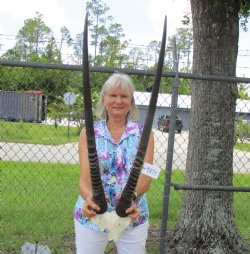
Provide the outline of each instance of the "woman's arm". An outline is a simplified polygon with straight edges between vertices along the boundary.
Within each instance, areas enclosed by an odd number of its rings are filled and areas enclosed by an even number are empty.
[[[141,195],[148,191],[150,187],[151,181],[152,178],[146,175],[142,174],[140,174],[138,182],[136,188],[136,192],[139,197]],[[152,130],[151,131],[150,136],[146,152],[145,156],[144,161],[145,162],[152,164],[153,163],[154,151],[154,136]]]
[[[86,131],[84,128],[81,132],[79,141],[78,146],[79,159],[80,167],[80,176],[79,178],[78,187],[80,195],[84,198],[85,202],[83,209],[83,215],[89,218],[90,217],[94,216],[96,214],[95,210],[99,210],[100,209],[92,200],[92,187],[90,173],[88,155],[87,143],[86,138]]]
[[[137,196],[141,196],[142,195],[149,190],[151,182],[151,177],[148,176],[143,174],[140,174],[137,184],[136,189]],[[144,161],[145,162],[152,164],[153,163],[154,149],[154,138],[152,130],[151,131],[150,136],[146,152],[145,156]],[[136,208],[136,204],[133,202],[131,206],[126,211],[126,212],[131,219],[134,220],[140,215],[140,211]]]

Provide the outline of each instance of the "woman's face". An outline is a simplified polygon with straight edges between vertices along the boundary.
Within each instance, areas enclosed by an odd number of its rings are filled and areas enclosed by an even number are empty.
[[[130,91],[122,91],[119,86],[118,88],[111,89],[104,97],[104,104],[105,106],[109,117],[122,118],[126,118],[128,112],[129,112],[132,102],[132,98],[130,93],[128,92]]]

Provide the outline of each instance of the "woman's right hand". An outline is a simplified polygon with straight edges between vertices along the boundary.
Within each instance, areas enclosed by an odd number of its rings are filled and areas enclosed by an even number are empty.
[[[85,198],[85,202],[82,210],[84,216],[88,218],[89,219],[94,216],[96,215],[96,211],[99,211],[100,209],[100,207],[94,203],[91,196],[87,196],[89,197]]]

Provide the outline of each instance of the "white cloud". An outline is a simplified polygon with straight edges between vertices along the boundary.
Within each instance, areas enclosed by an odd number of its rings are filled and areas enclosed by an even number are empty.
[[[189,1],[185,0],[149,0],[148,10],[148,14],[149,18],[150,19],[154,29],[158,33],[162,33],[162,28],[165,16],[166,14],[167,18],[167,36],[171,36],[175,34],[176,32],[176,28],[180,28],[182,25],[181,21],[188,10],[190,13]]]
[[[60,32],[60,28],[66,23],[66,16],[63,9],[58,0],[45,0],[41,1],[33,0],[21,0],[23,1],[15,0],[8,0],[6,1],[2,1],[1,4],[0,14],[3,14],[7,17],[13,22],[16,23],[17,29],[20,29],[23,25],[25,20],[29,18],[34,18],[36,15],[36,11],[43,15],[43,21],[55,32],[55,36],[58,36]],[[8,30],[8,24],[5,22],[4,26],[2,26],[2,29],[6,35],[11,33]]]
[[[0,34],[3,34],[4,33],[4,29],[1,23],[0,26]]]

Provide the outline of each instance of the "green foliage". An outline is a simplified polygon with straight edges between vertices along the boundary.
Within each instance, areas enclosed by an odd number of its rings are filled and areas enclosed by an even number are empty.
[[[247,26],[248,20],[250,13],[250,1],[248,0],[241,0],[240,10],[239,14],[240,20],[240,24],[242,28],[246,33],[247,30]]]
[[[52,63],[61,63],[61,53],[57,46],[57,43],[54,37],[52,36],[49,40],[49,41],[44,51],[42,56],[46,59],[47,59],[47,62]]]
[[[96,62],[98,66],[113,67],[117,67],[122,68],[128,59],[127,55],[122,53],[122,49],[126,48],[126,42],[122,44],[119,39],[113,36],[108,35],[105,39],[101,41],[100,45],[100,49],[99,49],[101,53],[96,58]]]
[[[95,92],[99,93],[101,90],[104,83],[108,78],[110,75],[111,74],[103,73],[90,73],[90,78],[92,93]]]
[[[139,91],[146,92],[144,91],[150,92],[152,88],[153,82],[153,77],[149,76],[139,76],[133,75],[130,77],[132,77],[135,87],[136,90]]]
[[[84,118],[84,108],[83,101],[84,103],[83,96],[77,94],[76,101],[72,106],[71,105],[69,109],[70,111],[70,117],[74,120],[77,125],[78,130],[78,134],[80,134],[81,130],[85,125]]]
[[[18,32],[17,37],[16,35],[17,40],[15,46],[11,49],[7,50],[7,52],[2,55],[0,59],[14,60],[18,60],[34,62],[43,62],[58,63],[62,63],[62,58],[61,54],[63,43],[65,43],[69,46],[72,45],[72,39],[70,35],[69,31],[64,25],[61,29],[61,37],[60,42],[58,47],[57,43],[53,35],[51,28],[46,25],[43,20],[43,15],[36,12],[36,16],[34,18],[28,19],[24,21],[24,25]]]
[[[146,48],[132,48],[128,53],[128,41],[123,39],[125,36],[121,24],[115,23],[113,17],[107,14],[110,8],[101,0],[94,1],[87,1],[86,8],[89,13],[89,30],[91,39],[90,44],[94,45],[95,49],[94,56],[90,54],[90,64],[93,65],[109,67],[132,68],[142,70],[154,70],[158,57],[160,46],[160,41],[151,41]],[[18,32],[16,45],[1,56],[1,59],[14,60],[22,60],[34,62],[51,63],[62,63],[63,59],[61,53],[63,44],[74,48],[74,60],[77,64],[81,64],[82,59],[82,34],[77,34],[74,43],[68,30],[64,25],[61,29],[61,37],[59,42],[56,42],[51,29],[44,23],[42,14],[36,13],[35,17],[24,21],[24,25]],[[76,72],[71,76],[70,72],[59,70],[37,70],[26,68],[11,68],[0,66],[0,86],[2,90],[11,91],[23,91],[29,89],[42,90],[48,98],[48,104],[52,103],[59,96],[72,89],[75,94],[82,93],[81,83],[82,75]],[[150,77],[134,77],[136,86],[139,91],[150,91],[153,79]],[[108,74],[91,73],[91,81],[94,83],[93,90],[99,92]],[[182,46],[187,44],[188,30],[179,30],[179,42]],[[170,92],[172,87],[170,79],[162,83],[162,92]],[[186,94],[189,90],[184,81],[180,86],[180,92]],[[171,70],[171,65],[166,61],[165,71]]]
[[[63,26],[60,30],[61,34],[61,38],[59,47],[60,53],[61,54],[63,44],[66,42],[67,46],[69,47],[73,44],[73,40],[70,34],[70,32],[67,27]]]
[[[34,53],[34,52],[39,56],[41,56],[44,50],[44,46],[47,41],[51,38],[52,31],[51,30],[42,20],[43,16],[37,12],[35,18],[25,20],[24,22],[24,26],[20,29],[17,36],[17,40],[16,47],[19,49],[21,58],[17,60],[30,60],[29,58],[30,54]]]
[[[147,59],[144,52],[141,48],[135,47],[133,47],[129,52],[129,59],[126,64],[127,69],[128,68],[142,70],[148,69],[147,63]]]
[[[237,120],[235,131],[236,140],[238,140],[242,143],[243,143],[248,139],[250,139],[250,123],[245,120],[244,120],[241,118]]]
[[[78,92],[80,89],[79,85],[82,81],[81,82],[82,77],[80,73],[62,70],[44,69],[27,68],[17,67],[10,67],[0,66],[0,76],[1,74],[0,85],[1,89],[5,91],[16,91],[21,92],[27,90],[41,90],[48,97],[48,105],[55,100],[60,96],[65,93],[70,89]]]
[[[240,83],[239,85],[238,83],[238,92],[237,97],[241,99],[243,99],[250,100],[250,95],[248,93],[248,89],[250,89],[250,85],[248,84],[244,84]]]
[[[76,34],[75,41],[73,45],[74,53],[73,51],[74,58],[74,62],[77,64],[81,64],[82,62],[82,42],[83,34]],[[91,56],[90,57],[91,59]]]
[[[120,68],[125,67],[129,59],[129,54],[124,53],[128,43],[122,40],[124,36],[123,29],[121,25],[117,23],[113,23],[113,17],[107,14],[110,9],[102,0],[98,0],[96,1],[87,1],[86,6],[86,10],[89,14],[89,25],[90,37],[92,38],[91,45],[94,45],[94,57],[91,56],[91,63],[97,66],[114,67],[118,67]],[[77,45],[76,49],[79,53],[79,48]],[[80,42],[79,37],[78,40]]]
[[[176,48],[178,62],[182,62],[185,58],[186,65],[182,67],[183,71],[188,72],[192,71],[191,70],[191,59],[190,61],[191,55],[191,49],[193,45],[193,40],[192,29],[190,28],[181,28],[177,29],[177,34],[169,38],[169,41],[167,49],[166,56],[168,64],[168,66],[172,67],[173,72],[174,70],[174,61],[173,52]]]
[[[54,125],[57,129],[59,123],[62,119],[67,117],[67,107],[64,102],[62,98],[58,96],[54,101],[49,104],[48,109],[48,117],[49,117],[54,120]]]
[[[190,86],[191,80],[185,79],[181,79],[180,81],[179,90],[179,94],[184,95],[190,95]]]

